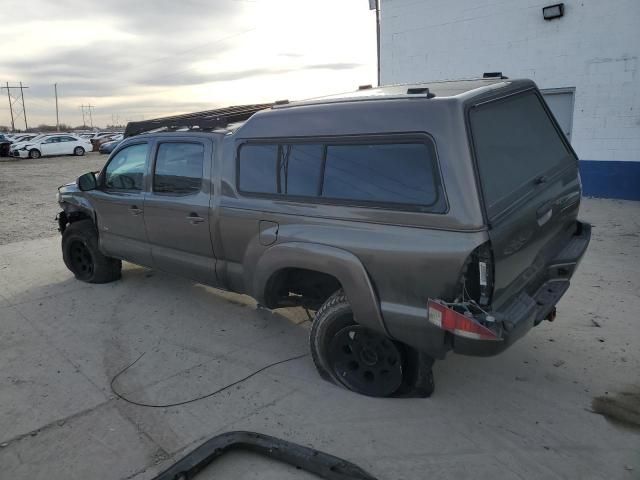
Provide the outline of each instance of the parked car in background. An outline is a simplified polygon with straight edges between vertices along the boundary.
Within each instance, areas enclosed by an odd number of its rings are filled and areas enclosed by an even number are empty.
[[[124,139],[124,135],[120,134],[109,140],[100,144],[99,149],[100,154],[110,154]]]
[[[12,143],[25,142],[33,139],[40,135],[35,133],[33,134],[16,134],[12,136]]]
[[[0,156],[8,156],[9,154],[10,147],[12,143],[12,139],[7,136],[3,135],[5,134],[0,134]]]
[[[39,158],[43,156],[74,155],[81,156],[92,149],[91,143],[86,139],[70,134],[53,134],[35,138],[27,142],[21,142],[19,148],[11,148],[12,156],[23,158]]]
[[[4,139],[0,139],[0,157],[11,156],[11,150],[12,146],[18,143],[30,140],[38,136],[40,134],[26,134],[18,133],[16,134],[3,134]]]
[[[22,141],[15,142],[10,145],[9,155],[12,156],[20,156],[15,153],[25,146],[31,143],[39,142],[44,139],[57,134],[39,134],[34,137],[30,139]]]
[[[93,151],[99,151],[100,144],[110,141],[120,134],[119,132],[101,132],[95,135],[94,137],[90,139],[93,147]]]

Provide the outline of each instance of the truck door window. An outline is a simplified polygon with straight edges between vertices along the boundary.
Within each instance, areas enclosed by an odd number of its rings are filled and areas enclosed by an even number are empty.
[[[128,146],[118,152],[109,163],[106,168],[104,185],[107,190],[130,190],[139,191],[143,190],[143,180],[147,155],[148,145],[146,143]]]
[[[204,159],[204,146],[198,143],[176,142],[160,143],[157,151],[153,184],[153,192],[187,195],[201,191]]]

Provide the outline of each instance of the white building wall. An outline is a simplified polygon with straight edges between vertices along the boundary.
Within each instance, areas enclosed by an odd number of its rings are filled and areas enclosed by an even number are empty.
[[[581,160],[613,160],[640,162],[640,0],[565,0],[565,17],[546,22],[542,16],[542,7],[554,3],[531,0],[381,0],[381,83],[386,84],[461,78],[477,78],[484,72],[499,71],[511,78],[525,77],[533,79],[541,89],[567,87],[575,87],[575,98],[572,143]]]

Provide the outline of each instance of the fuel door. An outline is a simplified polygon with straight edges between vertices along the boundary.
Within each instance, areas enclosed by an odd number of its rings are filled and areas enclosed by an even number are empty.
[[[259,220],[259,227],[260,231],[259,236],[260,244],[264,246],[269,246],[275,243],[277,239],[278,234],[279,224],[278,223],[266,220]]]

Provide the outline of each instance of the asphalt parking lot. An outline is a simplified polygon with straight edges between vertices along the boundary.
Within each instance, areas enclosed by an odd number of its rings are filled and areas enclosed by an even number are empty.
[[[137,407],[116,397],[109,386],[115,374],[144,354],[113,386],[136,402],[159,404],[180,402],[209,393],[267,364],[307,352],[308,323],[298,312],[258,310],[252,300],[125,263],[122,280],[107,285],[89,285],[76,281],[62,263],[55,223],[55,187],[103,164],[107,157],[93,155],[0,163],[0,196],[4,204],[0,224],[0,478],[57,479],[149,479],[212,435],[231,430],[252,430],[291,440],[350,460],[380,479],[640,479],[640,432],[628,422],[616,423],[593,411],[593,398],[617,398],[640,391],[640,203],[608,200],[584,199],[581,216],[594,224],[592,243],[567,295],[560,302],[557,321],[543,323],[501,356],[490,358],[451,357],[435,365],[436,393],[430,399],[376,399],[356,395],[320,380],[308,356],[278,365],[218,395],[181,406],[165,408]],[[252,455],[235,453],[208,468],[200,478],[266,479],[315,478]]]

